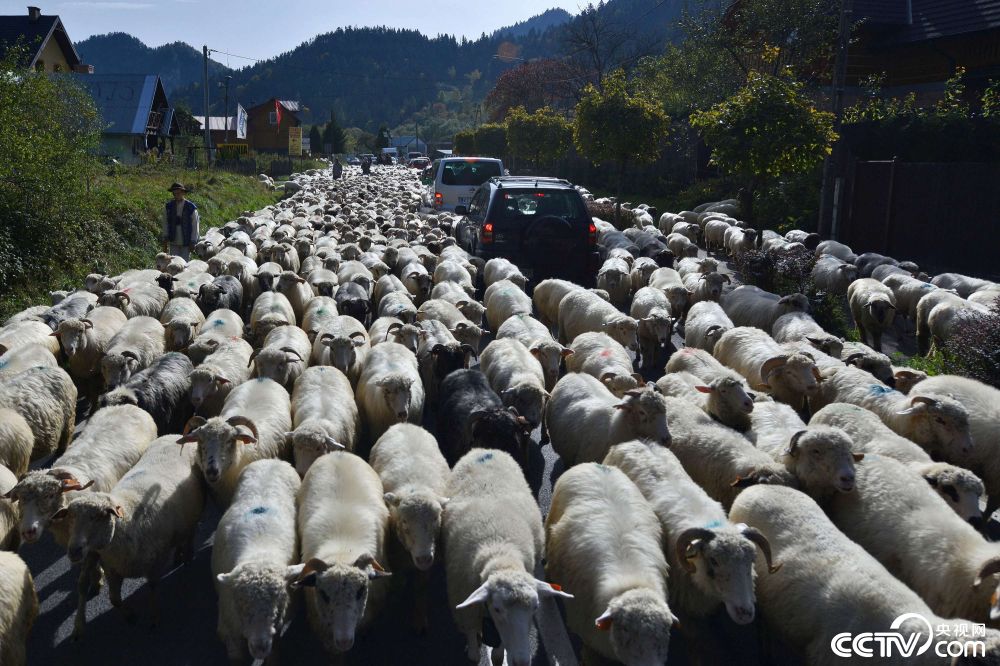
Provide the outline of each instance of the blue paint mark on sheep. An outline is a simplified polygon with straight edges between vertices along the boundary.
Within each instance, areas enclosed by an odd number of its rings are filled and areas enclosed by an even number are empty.
[[[225,321],[221,319],[217,319],[212,321],[212,326],[219,327],[219,326],[223,326],[225,325]]]
[[[267,513],[269,509],[263,506],[257,506],[249,511],[250,514],[259,515]]]
[[[722,527],[722,521],[718,520],[714,520],[704,525],[704,529],[714,529]]]
[[[868,391],[870,395],[876,395],[880,396],[892,393],[895,393],[894,389],[888,387],[880,384],[874,384],[870,386],[869,391]]]
[[[486,453],[478,458],[476,462],[479,463],[483,463],[487,461],[492,459],[494,457],[492,453]]]

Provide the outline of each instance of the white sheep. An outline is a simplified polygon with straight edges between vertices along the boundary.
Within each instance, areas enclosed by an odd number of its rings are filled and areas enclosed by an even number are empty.
[[[508,318],[496,331],[496,339],[513,338],[522,343],[538,360],[542,367],[545,380],[545,389],[551,391],[559,377],[561,363],[575,352],[571,349],[567,348],[556,342],[547,326],[530,316],[526,315],[518,315]]]
[[[5,550],[16,551],[20,545],[19,522],[19,512],[12,502],[0,502],[0,551]],[[0,497],[5,495],[18,483],[18,477],[5,465],[0,464]],[[1,419],[4,414],[0,414]]]
[[[272,329],[264,340],[263,347],[253,352],[248,362],[254,362],[254,369],[251,376],[271,378],[290,391],[295,381],[308,366],[311,354],[312,344],[307,335],[301,328],[294,326],[283,326]]]
[[[704,243],[706,251],[711,252],[717,252],[725,249],[725,236],[727,231],[732,225],[727,221],[720,219],[712,219],[705,222],[703,229]]]
[[[485,315],[485,307],[467,294],[456,284],[449,282],[444,282],[435,286],[430,294],[430,298],[445,300],[455,305],[463,314],[467,318],[475,324],[481,326]]]
[[[497,330],[501,324],[509,318],[518,314],[530,315],[532,311],[532,301],[517,284],[509,280],[500,280],[492,284],[485,292],[483,301],[486,307],[486,319],[492,330]]]
[[[649,278],[648,286],[663,291],[670,303],[673,316],[683,320],[691,304],[691,293],[685,285],[682,277],[676,270],[669,268],[658,268]]]
[[[466,268],[458,261],[445,259],[439,262],[435,268],[433,274],[433,281],[435,285],[445,281],[452,282],[460,286],[465,293],[472,297],[475,295],[475,290],[472,276]],[[500,278],[495,273],[493,282]],[[487,270],[489,270],[489,261],[487,264]]]
[[[785,467],[771,456],[755,447],[737,432],[714,421],[699,409],[692,409],[691,403],[683,399],[668,397],[664,399],[666,417],[671,427],[671,450],[682,464],[685,470],[712,498],[728,508],[742,488],[757,483],[784,485],[793,485],[794,478]]]
[[[155,600],[157,583],[177,561],[190,561],[194,551],[193,539],[204,505],[204,496],[200,478],[196,468],[194,449],[178,453],[173,434],[152,441],[139,460],[110,490],[80,493],[52,516],[52,521],[63,523],[68,532],[67,551],[71,562],[80,562],[92,555],[98,555],[107,579],[111,604],[125,613],[126,617],[133,616],[122,604],[121,591],[124,578],[145,578],[150,589],[155,627],[159,618]],[[86,591],[79,596],[73,637],[81,638],[86,621]]]
[[[993,289],[997,284],[991,281],[972,277],[956,273],[943,273],[936,276],[931,280],[931,284],[940,288],[948,290],[954,290],[957,294],[963,298],[968,298],[970,295],[979,291]]]
[[[291,399],[291,411],[293,431],[285,434],[291,446],[296,469],[300,476],[304,476],[310,465],[320,456],[332,451],[342,449],[353,451],[357,445],[360,426],[360,418],[350,381],[339,369],[327,366],[316,366],[306,370],[295,382]]]
[[[757,233],[756,229],[733,226],[725,230],[723,240],[726,251],[733,257],[738,258],[747,253],[756,249]]]
[[[434,564],[442,514],[448,500],[445,494],[450,470],[434,436],[419,426],[407,423],[401,423],[392,426],[381,436],[372,449],[369,457],[372,468],[379,474],[385,493],[384,498],[390,514],[390,526],[397,539],[411,557],[415,568],[425,572]]]
[[[479,662],[483,621],[489,617],[499,634],[500,645],[493,648],[493,664],[500,663],[506,651],[510,664],[521,666],[529,664],[531,654],[529,636],[533,617],[542,598],[558,596],[571,599],[571,595],[533,577],[543,557],[544,535],[540,511],[521,469],[509,454],[496,450],[473,448],[457,462],[449,478],[446,494],[449,498],[442,525],[448,598],[456,625],[466,639],[468,659]]]
[[[208,419],[198,416],[193,417],[186,426],[184,435],[175,441],[179,444],[197,442],[198,464],[213,495],[221,506],[227,506],[232,498],[240,472],[249,464],[256,460],[270,458],[287,458],[290,448],[285,435],[291,428],[289,395],[282,386],[270,379],[262,378],[249,381],[233,389],[227,397],[219,416]]]
[[[500,338],[490,343],[483,351],[480,357],[480,368],[488,379],[492,388],[501,398],[505,407],[514,407],[533,427],[541,423],[543,411],[549,394],[545,389],[545,376],[540,362],[531,351],[515,338]]]
[[[704,350],[711,354],[719,338],[727,331],[736,327],[718,302],[707,300],[692,305],[687,314],[684,327],[684,342],[687,347],[692,347]]]
[[[112,339],[127,321],[125,315],[116,308],[101,306],[89,312],[84,319],[64,320],[52,335],[56,336],[68,361],[68,371],[78,381],[89,386],[89,398],[96,398],[100,381],[100,362]]]
[[[806,312],[792,312],[781,316],[776,319],[770,331],[775,341],[779,343],[798,341],[804,341],[826,354],[836,358],[840,358],[844,347],[844,339],[828,333]]]
[[[608,292],[612,304],[620,308],[627,306],[632,294],[632,283],[630,274],[631,268],[624,260],[616,258],[608,258],[598,270],[596,281],[597,288],[602,289]]]
[[[415,354],[420,344],[420,335],[422,330],[419,325],[411,324],[405,324],[400,320],[390,317],[380,317],[374,321],[368,330],[371,346],[390,341],[399,343],[409,349]],[[478,348],[478,343],[473,347]]]
[[[686,371],[664,374],[656,383],[657,388],[665,395],[685,399],[693,403],[714,419],[740,432],[746,431],[751,425],[750,415],[755,409],[754,399],[745,389],[741,380],[732,377],[718,376],[706,381]]]
[[[867,343],[870,337],[874,351],[881,352],[881,340],[883,332],[891,327],[895,314],[896,306],[893,291],[887,286],[872,278],[864,278],[853,281],[848,289],[848,299],[852,316],[858,329],[861,341]]]
[[[262,342],[268,333],[277,326],[296,325],[298,320],[289,299],[282,293],[269,291],[261,293],[253,303],[250,318],[250,335],[254,341]],[[206,317],[208,321],[212,317]]]
[[[929,336],[936,348],[940,349],[951,338],[956,326],[965,321],[975,321],[976,317],[991,314],[991,309],[985,305],[966,300],[949,299],[932,308],[926,318],[926,328],[918,328],[918,349],[923,349],[926,345]]]
[[[607,659],[613,659],[629,666],[665,663],[668,655],[670,630],[675,618],[667,604],[667,563],[661,546],[662,530],[656,515],[635,484],[619,469],[595,463],[575,466],[560,476],[553,490],[551,507],[546,520],[546,577],[555,584],[574,591],[574,598],[565,602],[567,625],[583,641],[585,658],[592,651]]]
[[[569,281],[557,279],[547,279],[537,283],[532,292],[532,300],[542,322],[554,325],[558,323],[559,307],[562,298],[571,291],[584,290],[582,286]]]
[[[940,375],[925,380],[912,389],[908,398],[913,400],[923,397],[938,401],[942,395],[955,400],[966,410],[969,430],[974,445],[967,466],[981,474],[988,497],[986,517],[990,516],[1000,504],[1000,459],[997,455],[997,444],[1000,438],[1000,391],[979,381],[954,375]],[[962,464],[952,459],[957,464]]]
[[[296,499],[300,486],[299,477],[287,462],[279,460],[259,460],[245,467],[239,478],[233,502],[220,519],[214,535],[211,563],[219,609],[217,631],[231,661],[245,661],[248,647],[252,659],[263,660],[270,655],[273,641],[291,620],[292,600],[288,585],[300,573],[301,565],[297,566],[298,540],[296,529]]]
[[[705,301],[712,301],[719,302],[722,297],[723,284],[732,282],[728,274],[715,272],[709,273],[691,273],[683,277],[683,283],[690,295],[690,302],[694,304]]]
[[[246,382],[249,378],[250,372],[249,367],[254,354],[251,345],[242,339],[227,340],[218,345],[215,351],[207,356],[189,375],[191,402],[198,414],[207,417],[215,416],[220,413],[227,398],[234,388]]]
[[[869,373],[877,379],[888,386],[892,386],[895,381],[895,373],[892,367],[891,361],[887,355],[876,351],[862,342],[845,341],[839,358],[844,364],[859,368]]]
[[[493,258],[486,262],[484,273],[484,284],[487,288],[497,282],[503,280],[508,280],[516,285],[523,291],[526,287],[527,279],[516,265],[504,258]]]
[[[98,305],[116,307],[124,312],[129,319],[142,316],[158,319],[159,315],[169,299],[167,292],[155,284],[139,281],[119,284],[120,289],[105,291],[98,300]],[[154,280],[160,273],[153,270],[154,275],[149,276]]]
[[[850,284],[857,279],[857,267],[852,263],[846,262],[832,255],[821,255],[814,264],[811,275],[817,290],[836,295],[845,295]]]
[[[30,425],[24,417],[14,409],[3,407],[0,411],[0,466],[14,474],[16,478],[22,476],[27,472],[34,446],[34,434]]]
[[[629,275],[632,291],[634,292],[648,285],[650,277],[659,267],[655,260],[649,257],[639,257],[633,263]]]
[[[0,661],[6,666],[25,666],[27,662],[26,647],[31,629],[39,613],[39,605],[33,578],[27,565],[16,553],[0,551]]]
[[[371,346],[367,331],[362,323],[353,317],[338,314],[334,319],[318,330],[313,346],[310,365],[329,365],[337,368],[346,374],[351,381],[352,385],[356,384]]]
[[[680,233],[671,233],[666,236],[666,245],[670,252],[676,257],[697,257],[699,248],[696,243],[691,240],[688,236]]]
[[[39,344],[47,348],[54,356],[59,354],[59,344],[53,335],[53,329],[46,324],[35,320],[25,320],[11,324],[0,329],[0,354],[31,344]]]
[[[745,285],[736,288],[724,296],[721,302],[722,307],[736,326],[752,326],[770,332],[775,322],[780,316],[793,312],[809,312],[809,300],[802,294],[794,294],[782,296],[765,291],[755,286]]]
[[[36,367],[27,370],[0,381],[0,408],[8,408],[20,415],[30,428],[33,439],[31,461],[43,458],[55,452],[62,454],[72,437],[76,421],[77,390],[69,375],[60,368]],[[6,436],[20,440],[27,434],[19,427],[15,426]],[[13,446],[24,446],[21,441]]]
[[[937,291],[938,287],[904,273],[896,273],[882,278],[882,283],[892,290],[896,307],[896,316],[904,316],[915,322],[917,310],[917,305],[921,298],[931,291]]]
[[[634,294],[629,314],[638,322],[637,335],[641,360],[643,369],[652,369],[658,360],[662,363],[663,352],[671,343],[674,321],[669,301],[662,291],[651,287],[643,287]]]
[[[893,374],[894,388],[904,394],[909,394],[913,388],[919,383],[928,378],[928,374],[923,371],[908,367],[890,365]]]
[[[39,344],[34,343],[18,347],[0,355],[0,380],[34,367],[46,367],[55,368],[59,365],[55,356],[45,347]]]
[[[416,356],[408,349],[397,343],[385,342],[372,348],[366,359],[358,380],[355,397],[368,440],[373,443],[393,424],[404,422],[416,423],[422,418],[425,396]]]
[[[774,559],[782,563],[782,571],[770,576],[758,575],[757,595],[760,614],[767,628],[800,654],[804,662],[818,666],[837,666],[845,660],[831,650],[831,644],[837,636],[861,637],[864,632],[887,631],[899,617],[912,612],[925,619],[908,621],[893,629],[915,645],[932,639],[927,634],[928,625],[940,631],[939,640],[950,640],[951,634],[972,637],[972,623],[964,620],[947,620],[937,616],[917,594],[895,578],[863,548],[835,527],[814,500],[794,489],[770,486],[748,488],[735,502],[728,517],[757,529],[770,543]],[[911,664],[941,664],[943,659],[929,650],[922,656],[900,657],[893,662]],[[994,645],[997,640],[996,631],[988,630],[988,640]],[[854,494],[839,496],[843,500],[854,499]],[[950,549],[952,545],[941,540],[940,546]],[[849,648],[849,640],[842,645]]]
[[[102,375],[108,389],[113,388],[128,381],[130,377],[149,366],[153,361],[164,353],[164,329],[161,323],[153,317],[137,316],[128,320],[111,338],[100,362]]]
[[[667,449],[634,441],[613,446],[603,462],[621,470],[632,480],[652,507],[663,531],[663,548],[672,574],[669,587],[669,602],[683,614],[702,619],[723,604],[730,618],[738,624],[748,624],[755,618],[754,561],[758,546],[766,559],[770,573],[776,573],[782,565],[772,563],[769,542],[758,531],[744,524],[732,524],[721,505],[710,497],[684,470],[679,460]]]
[[[567,294],[559,304],[558,329],[558,339],[565,345],[584,332],[601,332],[606,333],[628,349],[636,350],[638,346],[637,336],[638,324],[635,319],[619,312],[614,306],[589,291],[574,291]]]
[[[375,580],[388,575],[379,562],[384,561],[389,512],[383,499],[384,489],[377,474],[362,458],[346,452],[337,452],[321,457],[312,465],[303,480],[298,499],[297,525],[304,565],[292,585],[305,589],[307,617],[312,630],[330,655],[346,652],[353,646],[356,632],[369,624],[377,613],[387,592],[385,581]]]
[[[633,439],[649,439],[660,445],[669,446],[672,440],[665,412],[663,396],[654,390],[644,388],[626,392],[624,398],[617,398],[597,378],[581,373],[569,373],[558,382],[547,405],[545,413],[545,427],[553,448],[567,466],[585,462],[594,462],[602,460],[608,449],[615,444]]]
[[[685,347],[672,354],[668,361],[665,369],[667,373],[688,372],[708,384],[718,378],[730,378],[741,384],[745,391],[749,393],[751,389],[745,378],[739,373],[721,363],[709,353],[703,350],[690,347]]]
[[[828,508],[828,514],[835,525],[878,560],[894,575],[920,595],[935,612],[943,616],[966,618],[975,622],[995,624],[1000,615],[1000,588],[994,574],[1000,573],[1000,544],[988,542],[975,528],[961,518],[926,484],[913,482],[912,470],[892,458],[872,457],[857,467],[857,487],[854,493],[835,496]]]
[[[566,358],[567,371],[585,373],[599,379],[611,393],[620,398],[629,391],[646,386],[641,374],[633,372],[632,361],[626,349],[611,337],[603,333],[587,332],[576,337],[569,348],[574,352]]]
[[[973,305],[950,290],[936,289],[924,294],[917,303],[915,320],[918,351],[921,355],[925,355],[930,351],[932,340],[932,333],[929,320],[932,312],[938,310],[939,325],[943,323],[950,323],[954,318],[955,313]],[[946,315],[941,311],[946,309],[950,312]]]
[[[468,344],[478,350],[483,330],[477,325],[467,318],[457,306],[445,300],[432,298],[424,302],[417,311],[416,318],[418,322],[427,319],[435,319],[444,324],[458,341]]]
[[[820,374],[812,357],[802,352],[789,352],[773,340],[768,333],[758,328],[746,326],[738,326],[722,335],[713,352],[716,359],[743,375],[751,387],[770,392],[775,399],[791,405],[798,410],[803,410],[807,399],[815,395],[819,389]]]

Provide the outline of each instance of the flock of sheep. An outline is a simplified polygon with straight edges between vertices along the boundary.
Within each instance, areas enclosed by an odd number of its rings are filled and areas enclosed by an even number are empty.
[[[921,347],[946,339],[954,320],[993,301],[1000,285],[950,273],[928,280],[916,267],[799,232],[758,234],[737,220],[733,201],[654,218],[641,208],[626,232],[595,219],[604,260],[593,290],[563,280],[544,280],[531,289],[518,267],[500,258],[485,263],[458,248],[450,234],[455,217],[423,210],[420,184],[403,168],[363,175],[350,167],[341,181],[318,171],[298,177],[301,189],[283,201],[204,233],[190,262],[161,253],[154,269],[88,276],[84,290],[53,293],[54,305],[28,308],[0,327],[0,644],[0,664],[21,664],[38,605],[31,573],[18,555],[49,532],[80,570],[74,636],[85,633],[87,600],[106,580],[112,605],[134,616],[120,596],[124,578],[145,578],[152,592],[166,572],[192,557],[193,538],[209,496],[222,510],[210,562],[219,601],[218,634],[232,662],[267,660],[302,596],[309,626],[330,656],[348,651],[386,603],[390,574],[414,579],[414,607],[423,613],[428,571],[443,560],[449,605],[473,662],[489,646],[494,664],[529,665],[533,620],[541,605],[558,601],[587,663],[665,664],[671,635],[721,612],[739,626],[756,620],[809,664],[839,663],[829,644],[837,633],[885,631],[900,614],[919,613],[940,631],[985,643],[985,655],[961,654],[953,663],[1000,663],[1000,631],[991,628],[1000,622],[1000,548],[977,531],[1000,501],[1000,391],[966,378],[895,369],[878,348],[895,315],[914,319]],[[816,250],[814,280],[822,290],[846,299],[868,346],[829,335],[809,314],[808,298],[734,285],[717,260],[698,254],[701,246],[735,257],[757,247],[776,253]],[[563,463],[545,519],[526,478],[538,473],[538,447],[548,442]],[[906,664],[946,662],[932,652]],[[676,351],[670,340],[682,328],[686,346]],[[897,631],[909,636],[924,626],[904,623]]]

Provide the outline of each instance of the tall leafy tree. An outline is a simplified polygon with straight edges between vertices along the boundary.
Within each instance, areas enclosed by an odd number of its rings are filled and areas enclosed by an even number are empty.
[[[377,133],[375,144],[376,151],[379,151],[383,148],[389,147],[390,139],[389,130],[385,125],[381,125]]]
[[[496,157],[503,157],[507,151],[507,143],[506,128],[503,124],[495,123],[488,123],[478,127],[475,131],[475,151],[478,155]]]
[[[476,139],[474,130],[463,130],[456,133],[454,137],[453,146],[455,153],[461,155],[472,155],[476,153]]]
[[[318,125],[314,125],[310,127],[309,135],[311,152],[316,153],[324,152],[324,149],[322,135]]]
[[[545,106],[531,114],[523,107],[518,107],[509,112],[506,118],[508,144],[510,153],[516,157],[530,160],[537,165],[554,162],[566,154],[572,144],[573,136],[572,125],[562,116]]]
[[[575,103],[578,92],[584,79],[579,76],[579,68],[564,60],[554,59],[540,59],[523,63],[503,73],[499,78],[484,100],[490,119],[495,122],[503,121],[510,110],[516,107],[523,107],[530,113],[544,107],[565,108]]]
[[[705,111],[696,112],[690,116],[690,124],[698,131],[711,149],[711,161],[725,172],[739,179],[744,184],[740,194],[742,214],[752,221],[754,194],[784,176],[804,173],[816,167],[831,151],[831,147],[837,136],[833,129],[833,114],[816,110],[812,102],[803,92],[803,84],[783,77],[751,72],[744,87],[732,97]]]
[[[623,70],[616,70],[605,79],[602,91],[593,85],[587,85],[576,108],[573,136],[577,151],[596,164],[610,163],[617,166],[617,197],[616,218],[619,218],[621,193],[627,164],[652,162],[659,156],[662,145],[666,142],[669,131],[669,118],[659,105],[631,92]]]
[[[338,123],[335,115],[331,111],[331,118],[324,128],[323,143],[331,145],[331,152],[334,154],[340,154],[346,152],[346,136],[344,130]]]

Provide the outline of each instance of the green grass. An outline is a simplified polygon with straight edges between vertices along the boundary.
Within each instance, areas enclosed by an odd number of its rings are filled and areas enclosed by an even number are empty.
[[[941,351],[936,349],[932,349],[931,353],[925,357],[918,355],[908,357],[898,351],[891,354],[891,359],[893,364],[901,366],[908,367],[925,372],[929,376],[934,376],[942,374],[948,374],[947,363],[947,359]]]
[[[194,190],[187,196],[199,206],[202,234],[209,227],[221,225],[238,217],[242,212],[256,210],[280,200],[280,195],[258,182],[256,178],[220,171],[190,170],[167,165],[116,168],[114,175],[101,175],[91,182],[89,198],[93,204],[93,212],[80,215],[95,215],[99,222],[84,226],[92,232],[73,261],[41,273],[38,280],[6,289],[0,298],[0,321],[31,305],[48,304],[50,290],[82,288],[83,280],[88,273],[96,272],[114,275],[127,269],[151,267],[156,253],[160,250],[159,236],[164,205],[171,197],[166,188],[173,182],[181,182]]]

